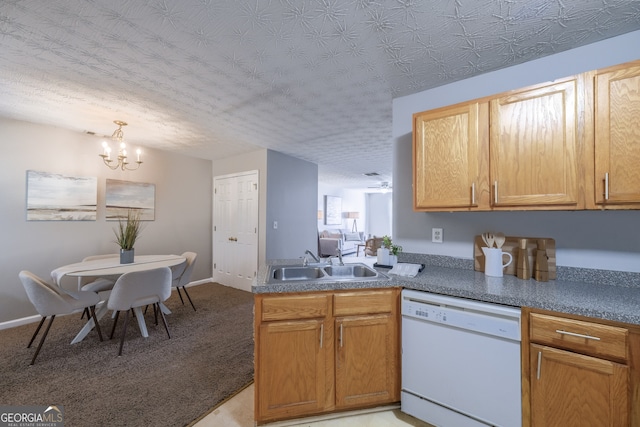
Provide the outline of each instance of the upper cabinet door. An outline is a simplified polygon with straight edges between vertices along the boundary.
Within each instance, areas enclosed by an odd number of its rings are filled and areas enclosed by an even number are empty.
[[[629,204],[640,204],[640,126],[638,122],[640,118],[640,65],[635,61],[635,66],[625,65],[614,67],[598,72],[595,81],[596,100],[595,111],[595,202],[605,207],[632,208]]]
[[[528,209],[579,209],[578,182],[577,98],[578,90],[578,77],[519,91],[514,91],[490,101],[490,167],[491,201],[494,208],[517,209],[524,206]]]
[[[414,114],[413,152],[414,194],[414,210],[469,210],[473,208],[489,208],[487,138],[488,140],[488,105],[475,102]]]

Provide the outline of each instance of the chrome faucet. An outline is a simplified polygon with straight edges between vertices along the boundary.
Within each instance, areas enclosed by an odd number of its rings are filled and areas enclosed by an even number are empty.
[[[340,249],[337,249],[337,252],[339,260],[339,264],[340,266],[344,266],[343,260],[342,258],[342,254]]]
[[[318,263],[320,262],[319,258],[315,255],[309,250],[306,250],[305,253],[305,266],[307,260],[306,255],[310,255],[314,260],[317,264]]]

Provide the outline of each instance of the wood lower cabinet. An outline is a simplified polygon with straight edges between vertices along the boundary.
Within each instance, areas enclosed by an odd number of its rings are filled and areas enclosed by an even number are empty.
[[[630,64],[626,64],[597,71],[595,78],[595,200],[597,206],[612,209],[640,208],[640,128],[637,121],[640,116],[640,60]]]
[[[397,293],[391,290],[384,291],[350,292],[334,295],[334,306],[336,345],[335,377],[336,381],[336,409],[342,409],[366,406],[379,403],[399,401],[399,365],[398,361],[399,337],[398,332]]]
[[[328,355],[325,347],[321,342],[324,326],[324,319],[313,319],[311,320],[287,321],[266,323],[260,326],[259,334],[260,346],[263,350],[260,365],[260,380],[256,382],[261,398],[259,402],[261,414],[268,414],[274,417],[316,412],[325,408],[326,370]]]
[[[532,407],[531,426],[537,427],[548,426],[567,427],[600,426],[617,427],[628,426],[627,390],[629,371],[628,366],[606,360],[535,344],[531,344],[531,360],[532,372],[531,403]]]
[[[255,354],[255,419],[258,424],[341,410],[368,407],[400,401],[399,339],[399,289],[382,289],[315,293],[255,295],[255,316],[256,345]]]
[[[638,378],[640,359],[640,332],[636,326],[523,308],[523,427],[567,427],[598,426],[617,427],[640,426],[640,414],[637,407],[640,403],[638,389],[640,385]]]

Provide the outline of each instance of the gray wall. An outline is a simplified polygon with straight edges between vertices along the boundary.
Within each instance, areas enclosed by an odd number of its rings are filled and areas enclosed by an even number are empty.
[[[403,246],[405,252],[411,252],[454,256],[473,259],[473,236],[486,231],[501,231],[509,235],[556,238],[557,265],[640,272],[640,211],[522,212],[421,213],[412,211],[411,152],[412,114],[525,86],[604,67],[639,59],[640,31],[639,31],[548,57],[394,100],[393,105],[394,171],[393,229],[394,240]],[[444,228],[444,244],[431,243],[431,227]]]
[[[268,150],[267,157],[267,184],[266,239],[266,259],[288,259],[302,257],[307,249],[315,253],[317,248],[317,233],[316,229],[317,213],[318,177],[318,165],[277,152]],[[277,229],[272,226],[275,220],[278,224]]]
[[[0,226],[4,241],[0,263],[0,323],[36,314],[18,278],[19,270],[27,269],[49,281],[51,269],[67,264],[77,262],[87,255],[118,252],[118,248],[114,241],[113,229],[118,222],[105,221],[104,195],[106,178],[151,183],[156,185],[156,220],[147,222],[135,249],[137,254],[181,253],[188,250],[198,252],[198,258],[192,280],[211,278],[211,226],[212,182],[211,161],[143,148],[143,164],[137,172],[110,171],[98,156],[102,139],[77,132],[12,120],[0,119],[0,144],[3,154],[3,165],[0,169]],[[98,178],[98,204],[96,221],[26,221],[26,170],[33,170],[75,176],[93,176]],[[73,282],[64,284],[71,289],[76,286]]]

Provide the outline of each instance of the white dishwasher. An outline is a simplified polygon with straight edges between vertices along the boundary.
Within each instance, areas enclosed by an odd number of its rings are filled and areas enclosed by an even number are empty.
[[[490,426],[517,427],[522,425],[521,403],[520,322],[520,309],[512,307],[404,289],[402,293],[402,380],[401,411],[439,427],[483,427]]]

